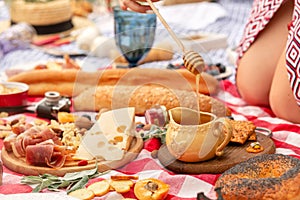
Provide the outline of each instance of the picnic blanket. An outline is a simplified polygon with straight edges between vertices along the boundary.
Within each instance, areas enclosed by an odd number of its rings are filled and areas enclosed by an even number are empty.
[[[134,161],[117,170],[113,170],[99,178],[109,178],[109,176],[117,174],[138,175],[140,179],[152,177],[162,180],[171,186],[167,199],[181,199],[183,200],[196,199],[197,193],[202,192],[207,196],[213,199],[216,199],[216,194],[214,190],[214,185],[220,174],[178,174],[168,170],[163,166],[157,158],[155,159],[151,157],[151,153],[144,148]],[[272,140],[274,141],[276,148],[276,153],[278,153],[292,156],[300,159],[300,125],[287,122],[287,121],[274,117],[270,109],[261,107],[247,105],[239,96],[235,84],[228,80],[225,80],[220,82],[223,88],[216,97],[227,104],[227,105],[232,111],[232,116],[237,120],[248,120],[253,122],[257,126],[268,128],[273,131]],[[22,175],[9,170],[4,165],[4,173],[3,184],[0,188],[0,194],[5,194],[28,193],[32,191],[32,187],[19,183]],[[123,197],[134,198],[133,189],[131,191],[123,195],[123,196],[114,192],[111,192],[102,197],[97,197],[94,199],[122,199]],[[2,147],[2,140],[0,140],[0,147]],[[90,182],[98,181],[92,179]],[[64,190],[60,192],[64,195]],[[45,190],[42,192],[50,192]]]
[[[300,159],[300,125],[291,123],[275,117],[269,108],[260,107],[247,105],[239,96],[234,82],[234,75],[227,80],[222,80],[220,83],[223,88],[215,97],[225,103],[232,111],[232,116],[237,120],[247,120],[251,121],[257,126],[268,128],[273,132],[272,138],[276,147],[276,153],[279,153],[292,156]],[[117,170],[113,170],[99,178],[108,178],[112,175],[117,174],[137,174],[140,178],[153,177],[158,178],[171,185],[167,199],[175,200],[180,199],[185,200],[196,199],[197,193],[202,192],[210,198],[216,199],[216,194],[214,190],[214,185],[220,174],[195,174],[191,175],[181,174],[177,174],[164,168],[158,159],[153,159],[149,151],[143,149],[136,159],[132,162]],[[174,31],[178,34],[182,34],[202,32],[208,32],[226,34],[228,37],[228,45],[230,49],[234,49],[237,45],[241,37],[243,31],[243,27],[249,14],[252,0],[220,0],[218,1],[226,10],[226,16],[218,19],[213,23],[206,27],[198,30],[187,30],[179,26]],[[0,60],[0,71],[15,65],[23,64],[27,62],[41,60],[47,60],[51,56],[36,50],[29,49],[24,51],[17,51],[7,54],[4,58]],[[19,183],[22,175],[14,172],[4,167],[4,173],[3,184],[0,188],[0,194],[31,193],[32,187]],[[209,61],[216,63],[220,62],[226,66],[230,65],[226,53],[226,49],[219,49],[212,51],[206,52],[205,58],[209,57]],[[110,199],[117,200],[126,197],[134,197],[133,190],[121,196],[113,191],[103,197],[98,197],[94,199]],[[0,11],[0,18],[7,18],[7,13]],[[90,56],[91,60],[99,64],[99,60]],[[65,191],[59,192],[59,194],[66,196]],[[186,19],[194,13],[188,13]],[[0,149],[3,145],[1,139],[0,141]],[[97,18],[94,23],[100,22]],[[0,195],[0,200],[4,196]],[[103,24],[99,23],[101,28]],[[45,190],[44,193],[50,193]],[[5,196],[9,199],[10,196]],[[0,3],[4,1],[0,0]]]

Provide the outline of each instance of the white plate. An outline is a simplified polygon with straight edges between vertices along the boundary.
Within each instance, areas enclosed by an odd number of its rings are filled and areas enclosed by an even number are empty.
[[[49,48],[45,47],[32,46],[32,48],[37,49],[53,56],[60,56],[62,57],[67,54],[67,55],[72,56],[85,56],[89,53],[88,52],[77,48],[78,47],[70,47],[66,45],[65,46]]]

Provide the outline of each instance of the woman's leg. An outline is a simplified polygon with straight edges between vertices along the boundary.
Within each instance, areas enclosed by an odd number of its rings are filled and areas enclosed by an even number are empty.
[[[286,56],[285,51],[284,51],[281,56],[276,69],[273,80],[270,92],[270,105],[272,110],[277,117],[281,118],[294,123],[300,123],[300,108],[296,102],[292,92],[288,78],[287,70],[286,65]]]
[[[239,62],[236,81],[238,89],[243,99],[248,103],[252,105],[269,106],[269,94],[274,73],[280,56],[286,45],[288,34],[287,24],[292,20],[293,0],[289,0],[280,7],[263,31],[261,31],[254,43],[249,48]]]

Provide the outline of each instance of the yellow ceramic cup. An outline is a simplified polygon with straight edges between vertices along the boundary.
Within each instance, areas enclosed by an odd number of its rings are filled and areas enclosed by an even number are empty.
[[[212,113],[198,111],[183,107],[176,107],[168,111],[170,119],[166,134],[166,144],[169,151],[176,159],[186,162],[196,162],[208,160],[213,158],[216,156],[221,156],[225,147],[226,147],[230,140],[232,135],[232,127],[225,118],[218,118]],[[224,127],[225,127],[227,134],[224,134]]]

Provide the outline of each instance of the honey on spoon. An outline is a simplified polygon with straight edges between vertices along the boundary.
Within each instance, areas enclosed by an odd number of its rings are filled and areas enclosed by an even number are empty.
[[[203,71],[205,64],[203,59],[197,52],[191,51],[192,50],[187,51],[182,43],[170,27],[165,20],[161,15],[151,0],[147,0],[147,1],[149,5],[160,20],[169,33],[172,37],[178,46],[179,46],[183,53],[183,59],[185,68],[191,72],[192,73],[196,75],[197,79],[197,80],[199,83],[200,75]],[[197,92],[199,91],[198,89]]]

